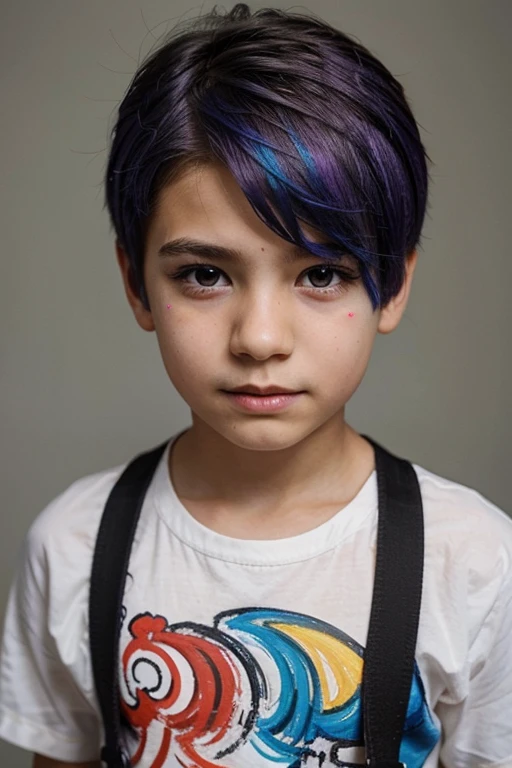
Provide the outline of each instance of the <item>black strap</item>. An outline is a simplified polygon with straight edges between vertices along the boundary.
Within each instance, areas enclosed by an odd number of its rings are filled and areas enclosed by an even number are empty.
[[[127,466],[114,486],[107,500],[98,532],[91,574],[89,613],[89,627],[92,664],[95,685],[102,713],[106,742],[101,752],[101,760],[107,763],[108,768],[130,768],[129,758],[121,749],[118,662],[122,604],[131,549],[145,494],[168,441],[154,449],[138,456]]]
[[[411,463],[390,453],[368,436],[362,435],[374,446],[378,486],[378,522],[375,573],[369,628],[364,655],[362,692],[364,713],[364,733],[367,763],[370,768],[397,768],[403,764],[399,762],[400,745],[411,689],[422,592],[424,549],[424,527],[422,497],[417,475]]]
[[[422,588],[424,534],[421,492],[415,470],[409,462],[393,455],[368,436],[362,435],[374,447],[378,488],[378,515],[377,548],[373,596],[363,670],[362,694],[367,766],[371,768],[400,768],[399,751],[411,688]],[[106,743],[101,752],[101,760],[111,768],[130,768],[130,760],[121,745],[118,664],[122,604],[131,548],[145,495],[168,441],[140,456],[129,463],[110,493],[99,528],[91,573],[89,615],[91,656],[94,679],[103,719]]]

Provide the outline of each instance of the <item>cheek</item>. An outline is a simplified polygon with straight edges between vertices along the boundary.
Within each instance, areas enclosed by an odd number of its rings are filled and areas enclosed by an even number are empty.
[[[372,335],[362,330],[351,330],[350,334],[340,331],[326,335],[321,339],[318,335],[310,341],[310,355],[314,364],[325,370],[330,370],[349,376],[352,371],[366,364],[372,348]]]
[[[335,324],[329,323],[323,328],[316,325],[308,336],[308,354],[316,371],[315,378],[324,382],[323,387],[334,394],[341,389],[352,393],[361,381],[367,368],[373,347],[378,320],[365,308],[344,311]]]
[[[205,366],[212,357],[215,333],[212,337],[212,324],[205,319],[204,324],[198,324],[196,317],[194,322],[187,323],[186,317],[177,321],[177,316],[172,314],[174,308],[167,309],[167,305],[163,305],[167,314],[160,315],[156,324],[156,332],[162,358],[164,365],[171,380],[179,391],[181,384],[186,385],[188,389],[193,389],[195,382],[199,383],[204,376]]]

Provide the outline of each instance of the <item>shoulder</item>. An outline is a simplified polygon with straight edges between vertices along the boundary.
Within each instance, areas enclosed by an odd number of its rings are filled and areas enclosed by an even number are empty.
[[[24,543],[24,551],[25,563],[30,562],[34,568],[38,566],[46,572],[62,567],[69,566],[69,570],[77,575],[81,564],[91,560],[104,507],[111,490],[127,464],[122,464],[80,478],[74,481],[42,509],[32,523],[26,535]]]
[[[425,513],[425,522],[433,527],[440,527],[446,532],[457,531],[464,536],[466,542],[478,536],[489,542],[498,539],[506,546],[512,547],[512,518],[503,510],[474,488],[439,475],[417,464],[413,464],[419,481]]]
[[[467,597],[487,594],[492,603],[507,582],[510,586],[512,575],[512,517],[474,488],[438,475],[419,465],[413,464],[420,484],[425,522],[425,562],[439,571],[439,576],[447,586],[457,584],[464,589]]]

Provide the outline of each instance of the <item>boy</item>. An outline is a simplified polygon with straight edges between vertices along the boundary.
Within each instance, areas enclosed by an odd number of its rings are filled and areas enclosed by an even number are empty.
[[[373,584],[378,503],[374,452],[370,443],[345,422],[343,409],[363,378],[377,333],[391,333],[398,325],[408,302],[427,199],[427,157],[401,86],[365,48],[316,18],[267,8],[252,15],[247,5],[239,4],[223,17],[214,13],[156,51],[139,69],[120,107],[107,170],[107,203],[116,235],[116,252],[128,300],[140,327],[156,333],[168,377],[191,408],[192,426],[172,436],[146,495],[131,555],[123,605],[119,669],[123,713],[134,730],[125,734],[132,765],[244,768],[365,765],[365,748],[360,722],[347,703],[358,703]],[[423,595],[415,658],[418,670],[417,720],[405,730],[401,756],[410,768],[512,767],[512,522],[479,493],[415,465],[426,519]],[[37,517],[30,529],[7,608],[0,673],[0,737],[36,753],[34,768],[77,765],[100,767],[101,717],[92,675],[87,617],[92,556],[105,502],[124,466],[77,480]]]

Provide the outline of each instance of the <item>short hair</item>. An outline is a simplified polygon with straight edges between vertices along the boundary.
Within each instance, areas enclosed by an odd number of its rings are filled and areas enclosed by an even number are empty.
[[[138,68],[119,106],[107,165],[105,202],[116,237],[129,258],[131,281],[145,306],[149,309],[143,274],[146,235],[162,189],[188,169],[219,161],[231,172],[259,218],[283,239],[326,259],[348,253],[357,260],[360,275],[374,309],[385,306],[400,291],[405,275],[405,257],[418,246],[427,205],[428,185],[427,155],[403,88],[386,67],[360,43],[317,17],[267,7],[252,13],[246,3],[237,3],[228,13],[218,14],[216,5],[210,13],[186,22],[185,31],[176,26]],[[300,219],[326,236],[327,244],[308,241],[299,225]],[[272,210],[278,212],[285,226],[277,219]]]

